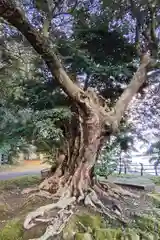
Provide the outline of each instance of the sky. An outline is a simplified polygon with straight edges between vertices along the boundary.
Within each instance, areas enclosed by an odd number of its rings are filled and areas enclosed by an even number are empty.
[[[130,120],[134,124],[137,131],[139,131],[151,144],[156,138],[157,137],[158,138],[160,131],[159,118],[160,120],[160,87],[159,83],[160,77],[160,73],[157,73],[154,77],[150,75],[150,86],[146,91],[145,95],[143,99],[138,99],[136,98],[131,102],[129,110],[128,109],[130,115],[129,122]],[[126,24],[131,26],[130,32],[125,34],[126,37],[130,39],[131,42],[134,38],[134,33],[133,29],[135,25],[135,23],[132,18],[130,14],[126,14],[126,16],[118,21],[119,28]],[[71,30],[71,24],[68,20],[69,16],[65,15],[61,15],[61,17],[54,19],[54,23],[58,26],[57,27],[66,32]],[[29,8],[26,6],[28,13],[29,18],[32,23],[34,26],[38,26],[38,22],[37,22],[36,18],[34,18],[35,11],[33,11],[33,5]],[[140,155],[141,154],[145,153],[146,147],[141,141],[137,141],[136,143],[136,147],[139,151]],[[147,157],[142,158],[138,157],[135,156],[133,151],[132,156],[132,161],[140,163],[139,162],[143,161],[143,163],[148,164],[148,160]],[[92,9],[93,11],[97,8],[93,7]],[[66,20],[67,22],[69,23],[65,24]],[[131,22],[133,24],[127,24]]]
[[[143,155],[150,145],[157,140],[159,140],[160,130],[160,71],[156,71],[158,72],[153,72],[148,74],[149,80],[149,86],[146,88],[144,97],[139,99],[135,97],[132,101],[128,110],[129,114],[129,121],[133,123],[135,127],[136,131],[140,132],[143,136],[148,142],[148,145],[143,142],[139,140],[136,141],[135,146],[139,152],[139,154]],[[137,153],[132,152],[132,161],[134,162],[138,162],[142,161],[144,164],[148,164],[148,159],[150,158],[146,156],[141,158],[134,155]]]
[[[155,74],[153,73],[149,73],[150,77],[149,76],[150,86],[146,89],[145,96],[141,99],[134,98],[130,105],[128,112],[130,116],[129,121],[135,124],[136,131],[140,132],[143,136],[145,138],[148,140],[149,144],[155,141],[156,138],[159,134],[160,128],[159,124],[158,119],[160,119],[160,104],[159,100],[160,94],[160,87],[159,82],[160,77],[160,73]],[[135,22],[132,17],[130,13],[127,13],[123,18],[119,19],[119,22],[116,21],[115,23],[120,29],[126,25],[127,25],[127,31],[125,36],[129,41],[133,42],[135,35]],[[54,23],[57,27],[57,29],[61,29],[61,31],[70,32],[72,27],[70,20],[70,15],[63,14],[53,20]],[[147,147],[144,143],[140,141],[136,141],[136,147],[140,154],[142,154],[146,151]],[[37,23],[34,17],[35,11],[33,11],[33,4],[31,7],[27,8],[29,17],[32,22],[36,27]],[[99,11],[98,8],[99,5],[97,5],[98,1],[94,1],[94,5],[90,7],[91,12]],[[140,162],[140,157],[135,157],[133,152],[132,158],[133,162]],[[144,163],[148,163],[147,157],[141,159]],[[130,26],[129,32],[128,30],[128,26]],[[111,25],[114,26],[114,21]],[[65,7],[67,10],[67,5]]]

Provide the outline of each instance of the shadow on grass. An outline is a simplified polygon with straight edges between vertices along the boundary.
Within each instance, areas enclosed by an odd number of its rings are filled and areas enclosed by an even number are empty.
[[[19,177],[7,180],[1,180],[0,183],[0,191],[5,190],[10,190],[18,188],[22,189],[25,188],[35,185],[39,184],[41,180],[39,176],[22,176],[24,177]]]

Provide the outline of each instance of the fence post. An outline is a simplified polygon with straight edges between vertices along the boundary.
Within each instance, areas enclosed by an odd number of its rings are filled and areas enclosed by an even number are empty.
[[[127,174],[127,168],[125,164],[124,169],[124,174]]]
[[[122,171],[122,167],[120,163],[118,174],[120,175]]]
[[[143,165],[144,164],[140,163],[141,167],[141,176],[143,176],[143,169],[144,171]]]

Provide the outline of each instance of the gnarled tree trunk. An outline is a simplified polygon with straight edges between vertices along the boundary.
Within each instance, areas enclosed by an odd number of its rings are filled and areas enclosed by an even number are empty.
[[[122,116],[132,98],[143,84],[146,81],[148,68],[152,62],[150,54],[146,52],[142,55],[140,65],[127,88],[125,90],[113,108],[114,109],[108,109],[104,100],[102,97],[98,97],[94,91],[84,91],[74,83],[72,81],[67,74],[53,49],[50,45],[49,40],[34,28],[25,16],[21,9],[11,0],[0,0],[0,16],[10,23],[11,25],[15,27],[23,34],[33,47],[37,53],[41,56],[50,71],[55,78],[57,82],[64,91],[72,100],[78,111],[78,120],[75,135],[73,135],[74,145],[69,147],[68,156],[59,166],[55,173],[49,178],[44,181],[40,186],[40,190],[44,189],[60,196],[59,202],[41,207],[28,215],[24,223],[24,227],[27,229],[35,225],[32,220],[43,221],[47,221],[45,220],[37,218],[44,216],[44,214],[54,208],[59,208],[64,210],[78,200],[84,200],[84,204],[89,204],[97,210],[99,209],[112,219],[114,213],[109,214],[111,209],[107,208],[98,197],[97,193],[108,198],[113,198],[120,197],[122,190],[117,187],[99,183],[93,180],[92,171],[98,157],[99,152],[107,135],[117,130],[119,124]],[[46,240],[60,232],[68,218],[59,211],[58,214],[58,220],[52,219],[52,226],[47,228],[46,232],[41,239]]]
[[[82,99],[82,96],[80,96],[80,104],[76,104],[76,119],[74,119],[74,125],[71,124],[71,140],[69,146],[69,150],[67,156],[61,163],[54,174],[48,179],[43,182],[40,187],[41,189],[50,191],[51,193],[58,191],[58,194],[63,194],[65,190],[71,196],[75,196],[80,199],[84,199],[87,194],[89,189],[93,187],[95,183],[93,176],[93,171],[101,149],[105,140],[106,140],[108,134],[113,131],[111,123],[111,117],[105,110],[105,102],[102,98],[98,96],[90,89],[85,92]]]

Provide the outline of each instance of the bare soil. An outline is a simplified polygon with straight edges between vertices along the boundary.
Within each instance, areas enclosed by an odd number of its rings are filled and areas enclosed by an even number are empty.
[[[15,190],[10,190],[1,192],[0,197],[0,230],[5,226],[7,222],[13,220],[17,219],[21,221],[23,225],[25,216],[31,211],[36,209],[36,208],[41,206],[47,204],[51,203],[52,201],[47,199],[47,200],[42,197],[33,197],[27,198],[30,196],[24,195],[21,193],[21,189],[13,189]],[[45,230],[46,226],[46,224],[42,224],[37,226],[37,227],[27,231],[25,231],[23,240],[24,239],[25,240],[36,237],[41,236]]]
[[[28,195],[21,194],[22,190],[17,188],[18,189],[9,190],[5,190],[1,192],[0,199],[0,228],[2,228],[7,221],[19,217],[17,218],[22,218],[30,211],[35,209],[39,206],[41,206],[44,204],[50,203],[53,201],[52,200],[41,197],[35,196],[33,198]],[[153,205],[151,199],[147,196],[145,192],[137,190],[131,191],[138,194],[136,195],[141,195],[140,199],[132,201],[126,198],[125,204],[124,207],[124,211],[126,211],[131,208],[135,211],[142,212],[149,210],[151,210]]]
[[[22,188],[17,188],[13,189],[5,189],[1,191],[0,198],[0,231],[4,226],[8,220],[16,219],[20,219],[23,223],[25,217],[29,212],[34,210],[41,206],[48,204],[53,202],[53,200],[40,197],[36,196],[32,197],[31,198],[29,194],[22,194]],[[153,204],[151,199],[147,196],[146,192],[138,190],[139,189],[128,189],[131,191],[135,194],[140,196],[140,198],[135,200],[127,198],[123,202],[119,205],[123,206],[123,211],[126,216],[127,214],[130,220],[133,217],[128,215],[128,214],[131,214],[131,212],[136,213],[146,213],[152,211],[153,207]],[[28,240],[30,238],[34,238],[43,235],[44,232],[46,228],[47,224],[43,223],[42,225],[42,223],[37,226],[31,229],[26,231],[24,235],[24,240]],[[110,203],[106,202],[106,206]]]

